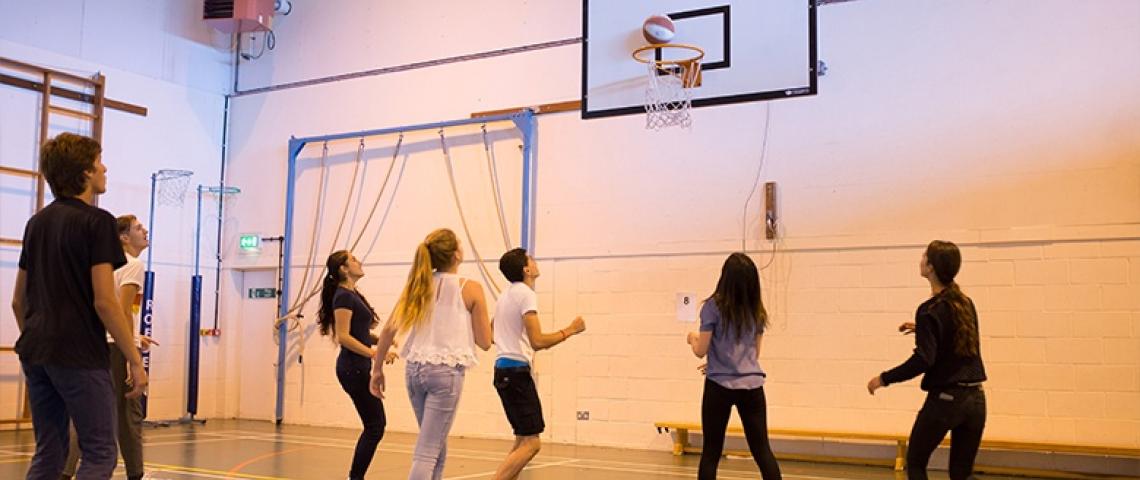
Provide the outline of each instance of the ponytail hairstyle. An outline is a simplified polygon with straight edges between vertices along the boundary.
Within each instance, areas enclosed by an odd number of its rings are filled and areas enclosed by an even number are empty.
[[[412,266],[406,284],[394,309],[392,319],[400,332],[406,331],[422,323],[428,316],[434,296],[432,277],[433,271],[441,271],[449,269],[452,265],[459,247],[457,238],[452,230],[444,228],[431,232],[422,243],[417,246]]]
[[[350,257],[350,252],[344,249],[331,253],[326,261],[327,272],[322,281],[320,308],[318,314],[318,322],[320,334],[324,336],[332,335],[335,340],[335,321],[333,303],[334,296],[341,282],[347,278],[341,272],[340,267],[346,264]],[[379,323],[379,318],[372,306],[362,294],[356,292],[357,297],[364,303],[371,313],[370,329],[375,328]]]
[[[318,316],[319,331],[322,336],[335,335],[334,327],[333,299],[338,286],[345,278],[340,269],[348,260],[350,253],[346,250],[339,250],[329,255],[326,261],[327,270],[322,282],[320,305]]]
[[[979,337],[976,314],[969,299],[954,280],[961,267],[961,254],[957,246],[953,242],[934,240],[928,246],[925,253],[927,262],[930,266],[934,275],[945,288],[939,295],[937,302],[944,302],[950,306],[956,328],[957,334],[954,340],[954,350],[958,355],[966,357],[974,357],[979,355]]]
[[[758,271],[753,261],[746,254],[738,252],[730,255],[723,264],[721,274],[715,291],[706,301],[713,301],[726,325],[738,338],[742,337],[751,325],[755,328],[755,334],[762,334],[768,325],[767,313],[761,299],[761,290]]]

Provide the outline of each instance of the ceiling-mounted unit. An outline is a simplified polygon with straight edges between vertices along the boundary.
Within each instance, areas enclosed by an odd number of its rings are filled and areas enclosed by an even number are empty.
[[[271,20],[274,14],[274,0],[204,0],[203,17],[207,24],[220,31],[227,33],[260,31],[271,30]]]

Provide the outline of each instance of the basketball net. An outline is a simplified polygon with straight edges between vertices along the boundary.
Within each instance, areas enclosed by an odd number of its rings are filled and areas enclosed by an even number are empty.
[[[193,171],[183,170],[163,169],[153,174],[155,189],[153,193],[156,201],[159,205],[168,206],[181,206],[185,198],[185,194]]]
[[[691,122],[692,88],[701,86],[701,58],[704,52],[700,52],[700,56],[686,60],[646,61],[648,79],[646,89],[646,128],[654,130],[675,126],[690,128]]]

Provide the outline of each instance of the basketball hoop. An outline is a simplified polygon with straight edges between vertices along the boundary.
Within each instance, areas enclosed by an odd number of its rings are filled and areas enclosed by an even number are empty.
[[[159,205],[168,206],[181,206],[185,197],[185,193],[189,184],[193,172],[188,170],[162,169],[152,174],[152,197]]]
[[[647,115],[647,128],[656,130],[671,126],[681,126],[687,129],[691,124],[690,110],[692,97],[690,89],[701,86],[701,61],[706,53],[700,48],[695,46],[682,44],[650,44],[634,50],[631,56],[637,61],[647,65],[648,73],[645,108]],[[644,52],[672,49],[691,51],[690,55],[684,58],[674,59],[660,59],[643,57]]]

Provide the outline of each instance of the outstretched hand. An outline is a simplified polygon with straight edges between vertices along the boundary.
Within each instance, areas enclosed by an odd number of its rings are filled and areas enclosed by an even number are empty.
[[[880,375],[875,375],[868,383],[867,387],[869,394],[874,395],[876,390],[884,386]]]
[[[152,338],[146,335],[139,335],[138,337],[141,351],[148,351],[151,346],[160,346],[160,344]]]
[[[915,322],[905,322],[900,324],[897,330],[905,335],[914,333],[915,329]]]

